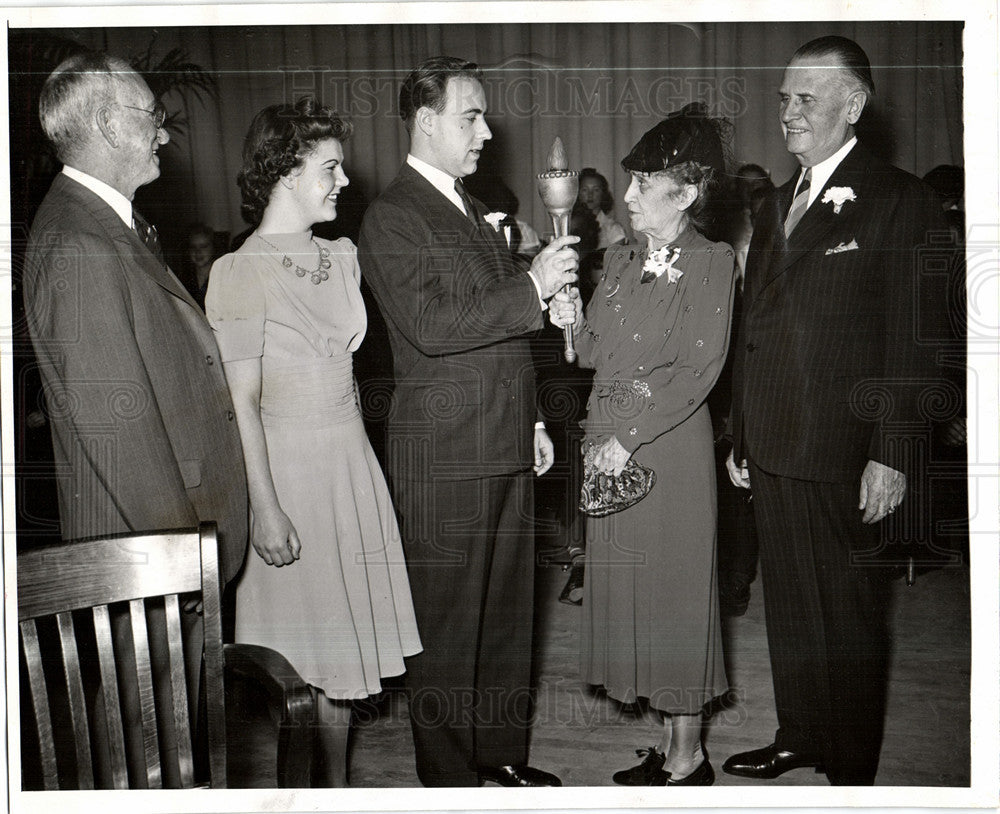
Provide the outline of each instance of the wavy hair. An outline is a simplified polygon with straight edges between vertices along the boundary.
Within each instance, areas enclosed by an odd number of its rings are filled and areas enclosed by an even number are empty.
[[[277,104],[266,107],[253,118],[244,142],[242,167],[237,178],[242,195],[241,213],[244,219],[254,227],[260,223],[274,187],[278,180],[303,164],[305,158],[314,151],[318,143],[330,139],[345,141],[353,130],[351,123],[342,118],[331,109],[322,105],[310,96],[304,96],[292,104]]]

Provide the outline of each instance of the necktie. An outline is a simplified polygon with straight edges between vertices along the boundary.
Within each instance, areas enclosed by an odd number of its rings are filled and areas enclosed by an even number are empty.
[[[481,222],[471,198],[466,191],[461,179],[455,179],[455,189],[462,201],[467,215],[476,227],[478,232],[482,233]]]
[[[811,177],[811,168],[807,168],[799,185],[799,188],[790,208],[784,224],[784,229],[786,237],[790,235],[808,208]]]
[[[137,212],[133,209],[133,219],[135,226],[135,230],[141,240],[155,257],[162,260],[162,249],[160,245],[156,229]]]

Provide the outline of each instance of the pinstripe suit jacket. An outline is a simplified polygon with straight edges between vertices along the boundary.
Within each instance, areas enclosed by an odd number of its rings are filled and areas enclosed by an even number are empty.
[[[55,454],[63,539],[196,525],[200,521],[216,521],[219,527],[220,567],[225,581],[238,571],[246,551],[248,513],[243,458],[231,402],[212,331],[197,305],[165,264],[158,260],[100,197],[62,173],[54,181],[33,222],[24,272],[25,303],[29,326],[45,390]]]
[[[535,373],[527,334],[543,326],[543,313],[525,263],[513,257],[500,233],[481,220],[486,208],[476,200],[480,230],[411,166],[404,164],[397,176],[365,213],[359,240],[359,263],[386,321],[393,354],[395,389],[388,425],[388,469],[394,478],[464,480],[528,470],[533,462],[533,421],[536,416]]]
[[[741,341],[735,349],[732,417],[735,459],[751,456],[764,471],[788,477],[818,481],[856,481],[870,458],[907,473],[913,461],[905,435],[926,424],[920,401],[934,377],[929,349],[921,344],[922,324],[929,316],[921,305],[921,287],[928,279],[921,264],[942,226],[940,204],[932,191],[916,178],[875,158],[859,142],[838,166],[825,188],[849,188],[856,198],[839,208],[818,196],[787,240],[782,227],[798,175],[775,192],[758,218],[747,261]]]

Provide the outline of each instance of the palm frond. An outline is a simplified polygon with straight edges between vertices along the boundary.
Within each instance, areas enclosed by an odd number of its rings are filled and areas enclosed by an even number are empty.
[[[174,90],[190,92],[200,100],[203,94],[212,99],[216,98],[217,88],[215,76],[190,60],[186,51],[180,48],[174,48],[158,59],[154,53],[155,39],[149,43],[143,54],[130,60],[132,65],[143,77],[156,97],[160,98]]]

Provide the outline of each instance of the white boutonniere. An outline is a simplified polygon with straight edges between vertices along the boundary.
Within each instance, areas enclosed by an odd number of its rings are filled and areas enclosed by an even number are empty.
[[[500,232],[500,225],[507,217],[507,213],[500,211],[495,212],[491,212],[485,215],[484,219],[493,227],[496,232]]]
[[[669,244],[649,253],[644,263],[642,270],[643,278],[648,279],[647,275],[652,275],[658,279],[666,272],[669,284],[675,284],[683,274],[683,271],[674,266],[681,255],[680,247]]]
[[[833,210],[834,214],[839,214],[844,203],[857,201],[856,195],[851,187],[830,187],[824,192],[824,196],[821,200],[821,204],[833,203],[834,207]]]

